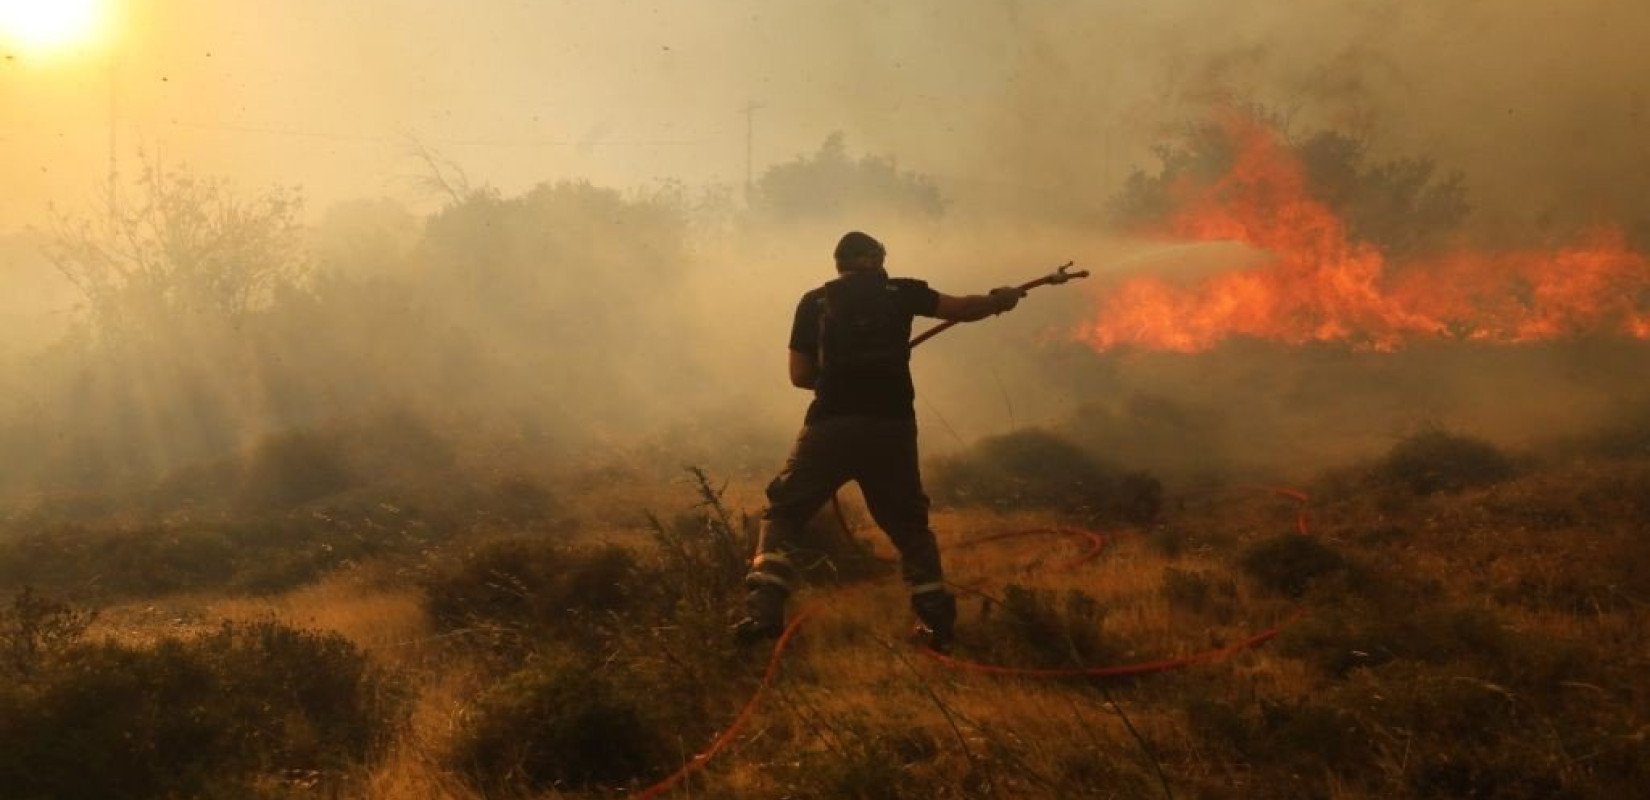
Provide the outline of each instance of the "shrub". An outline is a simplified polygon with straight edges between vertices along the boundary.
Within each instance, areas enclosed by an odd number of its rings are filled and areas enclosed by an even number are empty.
[[[77,641],[95,618],[95,612],[73,608],[67,604],[37,595],[32,588],[25,586],[14,598],[10,607],[0,607],[0,676],[28,678]]]
[[[1254,713],[1224,702],[1194,696],[1185,706],[1188,721],[1193,729],[1239,753],[1251,762],[1278,765],[1298,774],[1311,775],[1364,766],[1371,760],[1368,745],[1368,733],[1354,715],[1340,708],[1301,701],[1287,702],[1259,701]]]
[[[834,734],[831,747],[807,749],[795,760],[783,765],[776,776],[784,783],[787,796],[834,798],[853,798],[857,800],[901,800],[905,798],[928,798],[936,796],[934,784],[921,780],[911,767],[932,762],[939,753],[939,744],[931,734],[918,728],[903,732],[877,729],[863,719],[830,720]]]
[[[104,597],[130,597],[225,587],[256,592],[280,591],[310,581],[330,570],[368,558],[416,554],[426,546],[420,522],[381,510],[352,518],[322,512],[231,522],[187,521],[136,525],[68,525],[34,532],[0,544],[0,587],[14,587],[27,582],[60,591],[95,591]]]
[[[1304,594],[1315,580],[1346,567],[1345,559],[1337,552],[1310,537],[1297,534],[1284,534],[1259,541],[1245,549],[1240,562],[1243,571],[1269,590],[1297,598]]]
[[[1398,443],[1375,465],[1371,476],[1377,483],[1403,489],[1418,495],[1452,492],[1495,484],[1512,476],[1515,470],[1511,460],[1491,444],[1479,439],[1433,430],[1409,436]]]
[[[755,548],[755,540],[745,525],[737,524],[722,501],[722,490],[714,486],[708,474],[696,467],[689,467],[700,500],[694,513],[678,517],[668,525],[650,513],[649,520],[661,562],[660,579],[665,593],[698,610],[723,610],[731,596],[740,591]]]
[[[489,791],[545,790],[557,786],[587,787],[625,783],[656,771],[673,755],[661,731],[650,724],[641,705],[647,698],[619,691],[600,670],[567,658],[550,658],[515,673],[480,698],[466,720],[452,753],[453,763],[471,784]]]
[[[1120,648],[1110,646],[1100,637],[1100,629],[1106,610],[1093,596],[1076,589],[1059,592],[1008,584],[999,600],[991,601],[984,608],[977,628],[989,652],[988,660],[1045,668],[1105,665],[1114,660]]]
[[[1195,571],[1166,567],[1162,572],[1163,579],[1162,592],[1172,606],[1200,614],[1213,614],[1222,622],[1230,621],[1232,609],[1237,599],[1237,586],[1230,578],[1218,576],[1208,571]]]
[[[317,783],[335,784],[350,767],[376,756],[401,718],[404,695],[399,685],[372,668],[359,650],[338,635],[299,631],[270,621],[224,628],[195,640],[165,639],[150,648],[108,642],[74,647],[28,683],[0,686],[0,782],[10,796],[78,798],[125,797],[248,796],[256,786],[300,774]]]
[[[1126,474],[1107,468],[1064,438],[1041,430],[1028,430],[984,439],[964,454],[936,460],[931,467],[929,484],[938,499],[948,503],[995,506],[1000,508],[1037,507],[1143,524],[1155,520],[1161,504],[1161,483],[1149,475],[1138,473]]]
[[[540,540],[510,537],[483,543],[466,552],[458,564],[425,580],[425,607],[439,625],[448,630],[470,629],[501,650],[518,652],[534,648],[543,638],[554,636],[600,637],[608,619],[638,607],[656,582],[643,579],[634,552],[614,544],[576,549]]]

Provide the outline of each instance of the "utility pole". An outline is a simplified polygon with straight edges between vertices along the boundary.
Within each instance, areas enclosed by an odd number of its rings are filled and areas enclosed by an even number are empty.
[[[117,153],[118,101],[118,55],[111,52],[108,70],[109,91],[108,102],[108,208],[110,236],[115,236],[118,225],[119,204],[118,197],[118,157]]]
[[[766,104],[753,101],[747,103],[743,110],[747,120],[746,156],[745,197],[747,208],[750,206],[753,192],[753,155],[754,121],[755,112],[764,108]]]

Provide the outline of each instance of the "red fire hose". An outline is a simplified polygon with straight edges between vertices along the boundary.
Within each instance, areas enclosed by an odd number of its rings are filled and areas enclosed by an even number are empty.
[[[1022,284],[1017,287],[1021,292],[1028,292],[1032,289],[1047,285],[1058,285],[1077,278],[1085,278],[1089,276],[1089,271],[1083,270],[1074,272],[1069,269],[1075,264],[1069,261],[1059,267],[1052,273]],[[934,326],[915,337],[910,341],[909,345],[912,349],[958,323],[955,321],[946,321]]]

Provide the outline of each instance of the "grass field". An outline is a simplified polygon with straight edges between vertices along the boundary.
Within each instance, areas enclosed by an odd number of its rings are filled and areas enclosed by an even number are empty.
[[[673,789],[680,797],[1617,798],[1650,795],[1650,700],[1641,676],[1650,662],[1650,456],[1590,447],[1506,456],[1483,443],[1440,434],[1403,441],[1382,459],[1328,471],[1294,487],[1310,496],[1306,509],[1289,496],[1239,483],[1164,487],[1155,521],[1127,524],[1072,508],[944,505],[933,516],[962,605],[957,659],[1045,670],[1125,664],[1207,653],[1281,625],[1277,638],[1204,664],[1128,678],[1031,678],[952,670],[915,648],[890,549],[851,501],[858,545],[821,535],[823,560],[791,608],[812,610],[748,721],[726,749]],[[0,620],[10,681],[0,695],[0,751],[0,783],[17,797],[100,796],[96,787],[138,787],[124,796],[439,798],[626,796],[695,761],[761,686],[769,650],[739,650],[724,633],[738,600],[741,564],[723,551],[746,544],[739,498],[760,496],[751,488],[637,479],[571,500],[554,515],[492,515],[485,524],[429,528],[415,537],[367,513],[344,560],[305,559],[301,576],[253,583],[181,569],[190,554],[220,552],[207,541],[310,526],[282,540],[309,556],[345,547],[313,526],[338,526],[340,511],[313,502],[279,516],[214,523],[104,521],[6,539],[0,569],[16,598]],[[98,755],[73,780],[18,745],[57,739]],[[1041,534],[974,543],[997,532],[1088,526],[1107,538],[1100,557],[1073,566],[1085,539]],[[265,568],[288,548],[265,542],[261,564],[225,558],[226,569]],[[115,580],[121,570],[161,570],[169,580]],[[236,746],[190,747],[193,737],[217,737]],[[30,574],[52,579],[22,594]]]

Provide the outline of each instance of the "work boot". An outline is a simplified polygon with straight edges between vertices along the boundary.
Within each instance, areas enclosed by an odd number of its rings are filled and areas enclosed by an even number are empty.
[[[778,586],[765,583],[756,583],[751,586],[746,597],[746,616],[733,625],[732,630],[736,642],[745,645],[778,638],[784,631],[784,608],[788,593]]]
[[[932,591],[914,595],[910,601],[919,621],[915,630],[919,643],[939,653],[949,653],[953,642],[957,608],[954,596],[944,591]]]

